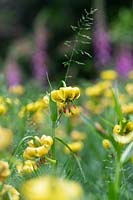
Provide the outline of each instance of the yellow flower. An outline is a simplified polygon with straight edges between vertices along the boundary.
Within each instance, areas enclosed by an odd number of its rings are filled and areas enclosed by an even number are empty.
[[[127,144],[133,141],[133,131],[131,132],[127,133],[129,134],[123,135],[113,134],[114,140],[119,143],[122,144]]]
[[[83,196],[83,191],[81,187],[78,183],[61,179],[55,177],[51,177],[45,176],[47,177],[41,177],[32,179],[24,183],[21,190],[24,197],[24,200],[81,200]]]
[[[34,140],[30,140],[28,143],[29,145],[25,150],[23,154],[23,157],[28,160],[33,159],[37,157],[40,158],[46,155],[46,153],[47,155],[53,143],[53,140],[51,136],[42,135],[42,137],[40,138],[37,136],[34,137]]]
[[[72,131],[71,136],[73,140],[77,141],[82,140],[80,141],[85,140],[86,136],[87,135],[83,132],[76,131]]]
[[[35,112],[32,117],[31,122],[32,123],[39,126],[39,125],[43,124],[44,120],[44,116],[42,111],[40,110],[39,110]]]
[[[108,139],[104,139],[102,142],[102,144],[105,149],[109,149],[111,146],[111,144],[109,140]]]
[[[10,174],[9,166],[8,162],[4,161],[0,161],[0,182],[6,181],[5,180]]]
[[[81,111],[81,107],[77,106],[70,106],[70,107],[69,111],[67,108],[65,115],[66,114],[67,117],[75,117],[80,115]]]
[[[128,83],[125,88],[129,95],[132,96],[133,96],[133,83]]]
[[[130,132],[133,131],[133,121],[129,121],[128,123],[127,121],[126,128],[126,132]]]
[[[1,196],[0,200],[2,197],[2,200],[4,200],[4,197],[3,197],[6,192],[9,192],[11,196],[11,199],[14,200],[19,200],[19,196],[20,194],[19,193],[13,186],[9,185],[4,185],[1,192],[0,193],[0,198]]]
[[[5,105],[4,104],[0,104],[0,115],[4,115],[7,111],[7,109]]]
[[[25,91],[24,87],[21,85],[17,85],[9,87],[9,92],[16,95],[23,95]]]
[[[83,142],[79,141],[71,143],[68,144],[68,145],[73,152],[75,153],[80,152],[83,148],[84,144],[83,146]],[[72,152],[66,147],[65,146],[65,152],[68,154]]]
[[[115,80],[117,77],[117,72],[113,70],[105,70],[101,72],[100,75],[101,79],[106,80]]]
[[[115,125],[113,131],[114,134],[119,134],[121,130],[121,126],[119,125]]]
[[[127,103],[129,104],[122,105],[122,112],[125,114],[133,114],[133,103]]]
[[[36,162],[31,160],[26,160],[24,163],[20,162],[16,165],[16,168],[19,174],[28,173],[28,174],[34,172],[35,169],[36,171],[37,167]]]
[[[57,103],[65,103],[70,101],[70,102],[74,100],[79,98],[80,94],[80,89],[77,87],[72,87],[68,86],[70,87],[62,87],[58,89],[60,90],[53,90],[51,93],[51,99]]]
[[[11,130],[6,128],[0,127],[0,151],[4,150],[6,148],[12,143],[12,139],[14,139],[12,137],[13,135]]]
[[[111,87],[111,82],[109,81],[102,81],[94,85],[90,86],[86,88],[85,92],[87,96],[95,97],[103,95],[108,88],[109,90],[110,85]]]

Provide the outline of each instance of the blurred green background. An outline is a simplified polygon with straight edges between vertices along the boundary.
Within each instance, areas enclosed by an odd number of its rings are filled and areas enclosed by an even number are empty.
[[[131,0],[126,1],[114,0],[94,0],[90,1],[86,0],[36,0],[21,0],[17,1],[11,0],[0,0],[0,7],[0,69],[4,74],[7,80],[7,85],[14,85],[19,84],[31,79],[46,83],[46,73],[47,71],[51,80],[55,81],[59,79],[63,79],[66,71],[63,62],[66,61],[65,54],[67,54],[69,58],[67,58],[69,61],[73,48],[73,42],[77,36],[77,32],[74,32],[71,28],[71,24],[76,27],[83,14],[86,18],[85,8],[89,13],[92,7],[93,8],[98,10],[90,17],[94,18],[93,23],[90,19],[91,29],[86,31],[83,35],[91,37],[88,44],[81,46],[78,44],[78,50],[83,50],[91,55],[91,57],[83,55],[82,51],[79,53],[74,52],[74,59],[77,62],[71,62],[70,76],[75,80],[77,77],[83,79],[85,78],[89,80],[95,78],[102,69],[113,68],[117,70],[121,75],[126,77],[129,71],[133,69],[133,50],[132,46],[133,42],[133,25],[132,21],[133,17],[133,1]],[[70,46],[65,46],[64,41],[70,41]],[[82,37],[79,39],[84,41]]]

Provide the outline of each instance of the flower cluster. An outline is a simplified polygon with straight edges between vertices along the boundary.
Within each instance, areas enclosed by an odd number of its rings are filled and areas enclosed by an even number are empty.
[[[70,113],[71,111],[71,102],[75,101],[74,100],[79,98],[80,94],[80,89],[77,87],[72,87],[68,86],[70,87],[61,87],[57,90],[53,90],[51,93],[51,99],[55,102],[56,102],[59,107],[60,110],[62,111],[62,110],[66,113],[67,108]]]
[[[32,160],[36,158],[40,158],[43,157],[48,154],[49,150],[50,150],[53,143],[53,140],[51,136],[42,135],[42,137],[40,138],[37,136],[34,137],[34,139],[30,140],[28,143],[29,146],[26,148],[23,154],[23,157],[27,160]]]

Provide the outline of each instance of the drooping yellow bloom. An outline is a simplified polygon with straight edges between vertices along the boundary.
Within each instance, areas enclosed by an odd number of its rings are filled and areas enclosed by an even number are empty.
[[[19,196],[20,194],[19,193],[13,186],[9,185],[4,185],[1,192],[0,191],[0,196],[1,198],[0,199],[4,200],[4,197],[3,197],[7,191],[8,192],[9,192],[11,196],[12,200],[19,200]]]
[[[73,152],[75,153],[80,152],[83,148],[84,145],[83,142],[79,141],[71,143],[68,144],[68,145]],[[66,147],[65,146],[65,152],[68,154],[72,152]]]
[[[83,191],[81,187],[78,183],[61,179],[54,177],[38,177],[40,178],[35,178],[30,180],[23,184],[22,189],[22,193],[24,197],[24,200],[81,200],[83,196]]]
[[[37,136],[34,137],[34,140],[30,140],[28,143],[29,146],[26,148],[23,154],[23,157],[28,160],[33,159],[37,157],[40,158],[46,155],[46,153],[47,155],[53,143],[53,140],[51,136],[42,135],[42,137],[40,138]]]
[[[68,86],[70,87],[62,87],[58,89],[60,90],[53,90],[51,93],[51,99],[57,103],[65,103],[70,101],[70,102],[74,100],[79,98],[80,94],[80,89],[77,87],[72,87]]]
[[[10,174],[9,166],[8,162],[4,161],[0,161],[0,182],[6,181],[5,180]]]
[[[21,85],[17,85],[9,87],[9,92],[11,93],[19,96],[24,94],[25,90],[25,88]]]
[[[126,123],[123,129],[122,129],[120,125],[115,125],[113,131],[113,136],[115,141],[122,144],[126,144],[132,142],[133,140],[133,122],[131,121],[127,122]]]
[[[133,131],[131,132],[126,135],[120,135],[116,134],[112,135],[114,136],[114,140],[119,143],[122,144],[127,144],[133,141]]]
[[[0,127],[0,151],[4,150],[6,148],[12,143],[13,135],[11,130],[6,128]]]
[[[67,108],[65,115],[66,114],[67,117],[76,117],[80,115],[81,111],[81,107],[77,106],[71,106],[69,111]]]
[[[109,149],[111,146],[111,144],[109,140],[108,139],[104,139],[102,142],[102,144],[105,149]]]
[[[114,70],[105,70],[101,72],[100,75],[101,79],[106,80],[115,80],[117,77],[117,72]]]
[[[22,173],[26,174],[25,173],[28,174],[29,174],[35,171],[37,168],[36,162],[31,160],[27,160],[23,163],[22,162],[18,162],[17,166],[16,164],[16,168],[19,174],[24,174]]]

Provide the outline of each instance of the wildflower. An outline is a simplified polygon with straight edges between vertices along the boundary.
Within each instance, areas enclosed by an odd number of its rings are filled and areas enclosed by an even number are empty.
[[[122,110],[123,114],[133,114],[133,103],[130,103],[122,105]]]
[[[76,99],[78,99],[80,95],[80,89],[77,87],[72,87],[68,86],[70,87],[60,87],[59,90],[53,90],[51,93],[51,99],[55,102],[56,102],[60,109],[63,110],[66,114],[66,107],[70,113],[71,111],[71,107],[70,103]]]
[[[8,162],[4,161],[0,161],[0,182],[6,181],[5,180],[10,174],[9,166]]]
[[[37,167],[36,162],[31,160],[27,160],[25,161],[23,162],[25,163],[19,162],[16,166],[16,168],[19,174],[27,173],[28,174],[34,172],[35,169],[36,171]]]
[[[118,134],[119,134],[121,130],[121,126],[119,125],[115,125],[113,131],[113,133]]]
[[[41,177],[32,179],[26,182],[22,185],[22,193],[24,197],[25,200],[75,200],[73,199],[79,200],[79,199],[81,200],[83,196],[83,191],[81,187],[78,183],[71,181],[61,179],[54,177],[47,176],[45,177]]]
[[[1,196],[0,200],[1,198],[3,199],[1,200],[6,199],[5,195],[7,192],[10,193],[11,197],[12,200],[19,200],[19,195],[20,195],[18,191],[11,185],[4,185],[2,189],[2,191],[0,191],[0,198]]]
[[[85,92],[87,96],[95,97],[103,95],[106,90],[111,86],[111,82],[107,81],[102,81],[92,86],[87,87]]]
[[[61,103],[65,103],[69,101],[73,101],[74,99],[78,99],[80,95],[80,89],[77,87],[72,87],[68,86],[70,87],[62,87],[58,89],[60,90],[53,90],[51,93],[51,97],[53,101]]]
[[[117,72],[113,70],[105,70],[101,72],[100,75],[101,79],[106,80],[110,80],[111,81],[116,79],[117,77]]]
[[[120,135],[116,134],[112,135],[114,136],[114,140],[119,143],[122,144],[127,144],[133,141],[133,132],[131,132],[126,135]]]
[[[19,96],[24,94],[25,90],[23,86],[21,85],[13,85],[15,86],[10,86],[9,89],[10,94],[11,93]]]
[[[71,136],[73,140],[77,141],[81,140],[79,141],[85,140],[86,136],[87,135],[83,132],[76,131],[72,131]]]
[[[0,104],[0,115],[2,115],[6,114],[7,110],[6,106],[4,104]]]
[[[66,113],[65,113],[67,117],[75,117],[79,116],[81,112],[81,108],[78,106],[71,106],[70,112],[69,110],[66,110]]]
[[[10,145],[12,141],[12,137],[13,135],[11,130],[6,128],[0,127],[0,151],[4,150],[6,148]]]
[[[109,140],[108,139],[104,139],[102,142],[102,144],[105,149],[109,149],[111,146],[111,144]]]
[[[113,134],[114,132],[113,136],[115,141],[122,144],[126,144],[129,143],[133,141],[133,122],[130,121],[128,122],[125,121],[125,124],[122,130],[122,127],[119,125],[115,125],[114,129],[113,130]]]
[[[34,137],[34,140],[30,140],[28,143],[29,146],[26,148],[23,154],[23,157],[28,160],[33,159],[37,157],[40,158],[46,155],[46,153],[47,155],[53,143],[53,140],[51,136],[42,135],[42,137],[40,138],[37,136]]]
[[[35,112],[32,117],[31,122],[34,124],[39,126],[39,125],[43,124],[44,120],[44,116],[42,111],[40,110],[39,110]]]
[[[128,83],[125,88],[129,95],[132,96],[133,96],[133,83]]]
[[[68,145],[71,150],[75,153],[80,152],[83,148],[84,144],[83,146],[83,142],[79,141],[71,143],[68,144]],[[66,147],[65,146],[65,151],[68,155],[70,152],[70,150]]]

